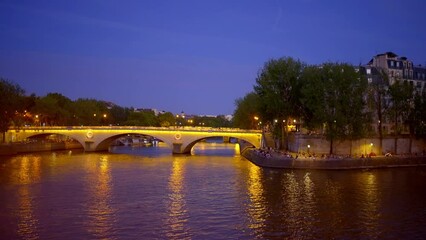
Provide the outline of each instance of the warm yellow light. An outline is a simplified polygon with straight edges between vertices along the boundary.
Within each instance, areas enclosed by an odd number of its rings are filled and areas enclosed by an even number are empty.
[[[104,114],[103,117],[106,118],[107,116],[107,114]]]
[[[296,123],[296,119],[294,119],[293,122]]]
[[[39,116],[37,115],[34,116],[37,118],[39,118]]]
[[[370,146],[373,146],[373,143],[370,143]]]
[[[310,148],[310,145],[308,143],[307,147]]]
[[[276,119],[273,121],[276,123],[279,121]]]
[[[256,116],[254,116],[254,120],[256,120],[256,121],[260,119]]]
[[[94,116],[95,117],[96,117],[96,113],[92,115]]]

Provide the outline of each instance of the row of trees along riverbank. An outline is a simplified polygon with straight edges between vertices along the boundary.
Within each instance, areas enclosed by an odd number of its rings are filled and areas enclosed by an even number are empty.
[[[165,112],[157,115],[151,110],[143,110],[137,111],[133,108],[123,107],[101,100],[81,98],[73,101],[59,93],[50,93],[44,96],[26,95],[24,90],[17,84],[5,79],[0,78],[0,133],[2,133],[0,140],[4,141],[4,135],[11,126],[18,127],[27,125],[36,126],[82,126],[116,125],[125,126],[160,126],[164,127],[173,126],[190,126],[213,127],[231,127],[231,123],[222,114],[216,117],[202,116],[194,116],[190,119],[176,116],[170,112]]]
[[[329,62],[318,65],[310,65],[290,57],[272,59],[265,63],[258,73],[252,92],[236,100],[236,109],[234,113],[234,122],[236,127],[244,128],[269,127],[275,139],[280,140],[281,148],[288,149],[288,136],[289,125],[294,122],[303,123],[303,127],[308,131],[323,134],[330,144],[330,154],[332,154],[334,141],[356,140],[377,135],[383,140],[382,126],[385,122],[392,123],[395,140],[395,149],[397,149],[397,138],[401,134],[403,126],[408,126],[410,138],[418,137],[425,138],[426,130],[426,92],[417,92],[412,85],[405,81],[398,81],[394,84],[389,86],[387,75],[382,72],[380,81],[369,84],[365,77],[358,68],[346,63],[333,63]],[[382,152],[382,140],[378,150]],[[373,127],[377,126],[378,132]]]

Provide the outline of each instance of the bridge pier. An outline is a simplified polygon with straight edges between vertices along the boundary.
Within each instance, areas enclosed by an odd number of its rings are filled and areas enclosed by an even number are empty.
[[[186,147],[185,145],[184,147],[182,143],[173,143],[172,152],[174,154],[188,154],[191,152],[187,152],[185,151]]]
[[[85,152],[92,152],[96,151],[96,147],[94,142],[92,141],[85,141],[84,143],[84,147],[83,145]]]

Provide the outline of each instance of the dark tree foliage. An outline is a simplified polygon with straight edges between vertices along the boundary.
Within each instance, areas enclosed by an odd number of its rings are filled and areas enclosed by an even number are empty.
[[[426,91],[421,92],[423,93],[417,93],[414,98],[414,107],[410,113],[409,117],[410,133],[414,134],[418,137],[425,137],[426,135]]]
[[[388,102],[386,100],[388,97],[388,91],[389,81],[388,76],[383,70],[379,72],[379,78],[374,80],[369,84],[368,89],[368,97],[367,95],[368,105],[369,109],[372,111],[372,115],[377,119],[377,124],[379,139],[379,153],[383,153],[383,137],[382,124],[383,126],[385,116],[387,113],[389,106]]]
[[[167,113],[160,114],[156,117],[158,117],[158,121],[161,127],[166,127],[173,126],[175,123],[175,116],[170,112],[165,112]]]
[[[156,117],[154,112],[152,111],[146,111],[134,112],[134,111],[129,113],[128,119],[125,123],[125,125],[140,126],[159,126],[159,123],[157,118]]]
[[[111,121],[111,117],[107,106],[105,102],[92,99],[85,99],[81,98],[74,101],[73,105],[75,110],[75,114],[74,114],[77,124],[80,125],[90,126],[105,125],[109,124]]]
[[[409,119],[410,113],[412,110],[414,103],[414,90],[413,86],[406,81],[401,81],[399,80],[389,87],[389,95],[391,99],[391,104],[389,110],[389,114],[391,118],[394,122],[394,137],[395,135],[394,148],[395,154],[397,154],[397,142],[398,136],[402,130],[402,123],[406,123]]]
[[[327,63],[320,66],[311,66],[305,69],[303,73],[303,86],[302,91],[303,95],[302,102],[303,102],[305,122],[309,128],[314,129],[323,126],[324,133],[326,137],[330,142],[330,154],[333,153],[333,142],[336,140],[354,140],[362,138],[365,134],[366,125],[369,121],[364,111],[365,102],[363,97],[366,90],[367,84],[366,80],[349,64],[337,63]]]
[[[55,125],[71,125],[75,124],[74,117],[74,110],[72,101],[68,98],[58,93],[50,93],[45,96],[35,99],[35,105],[32,109],[33,113],[39,115],[39,124],[48,125],[52,126]]]
[[[23,113],[25,105],[24,104],[24,90],[17,84],[15,84],[5,79],[0,78],[0,131],[3,135],[2,140],[3,143],[5,139],[5,132],[7,132],[11,124],[11,121],[18,115]]]
[[[242,98],[240,98],[235,101],[236,108],[234,112],[233,121],[233,126],[238,128],[247,129],[257,129],[259,122],[259,111],[258,109],[259,97],[255,92],[251,92],[247,94]]]
[[[281,143],[285,141],[285,148],[288,149],[288,140],[286,136],[282,136],[282,132],[286,135],[287,131],[283,131],[290,118],[294,119],[302,117],[302,108],[300,91],[302,86],[300,79],[305,64],[290,57],[283,58],[268,60],[258,75],[254,89],[255,93],[259,96],[259,109],[261,120],[273,127],[273,132],[274,138],[278,141],[282,139]]]

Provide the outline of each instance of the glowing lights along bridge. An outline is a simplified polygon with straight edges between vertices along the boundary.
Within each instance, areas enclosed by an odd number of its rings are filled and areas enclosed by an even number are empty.
[[[6,138],[13,141],[21,141],[30,137],[55,134],[67,136],[79,142],[83,147],[85,151],[103,151],[107,150],[113,141],[119,138],[132,134],[144,135],[151,136],[162,141],[172,148],[173,153],[190,153],[192,147],[198,142],[204,139],[212,137],[217,137],[236,138],[247,142],[257,148],[262,147],[262,132],[259,130],[247,130],[228,128],[183,127],[176,128],[172,127],[147,127],[125,126],[69,126],[67,127],[25,127],[18,129],[10,129],[6,134]]]

